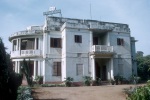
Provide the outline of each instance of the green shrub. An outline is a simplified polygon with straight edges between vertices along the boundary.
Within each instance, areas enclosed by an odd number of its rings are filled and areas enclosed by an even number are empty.
[[[40,86],[45,87],[65,87],[65,84],[43,84]]]
[[[130,83],[135,84],[139,83],[141,79],[140,77],[132,75],[130,78]]]
[[[33,100],[32,96],[31,95],[31,88],[27,86],[20,86],[18,89],[17,94],[18,92],[18,95],[17,100]]]
[[[36,76],[35,78],[35,82],[38,84],[43,84],[43,76]]]
[[[23,63],[21,67],[21,72],[26,76],[27,82],[29,86],[33,86],[33,82],[30,68],[31,63],[30,65],[30,58],[29,61],[26,61],[24,58]]]
[[[131,88],[128,90],[126,90],[126,94],[128,94],[127,100],[150,100],[150,82],[149,80],[145,86],[134,87],[136,88]]]
[[[69,77],[65,78],[65,82],[64,80],[66,86],[69,87],[71,87],[73,82],[73,78]]]
[[[85,86],[90,86],[90,85],[92,81],[92,77],[88,76],[83,76],[83,82]]]

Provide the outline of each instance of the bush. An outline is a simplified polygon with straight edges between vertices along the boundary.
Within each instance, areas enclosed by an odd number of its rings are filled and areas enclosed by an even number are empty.
[[[128,91],[127,89],[125,93],[128,94],[127,100],[150,100],[150,81],[148,81],[147,84],[148,85],[136,87],[134,88],[130,88]]]
[[[35,78],[36,84],[43,84],[43,76],[36,76]]]
[[[115,76],[114,77],[116,84],[116,85],[121,84],[122,84],[124,79],[122,75],[121,77],[119,74]]]
[[[20,86],[18,89],[17,94],[18,92],[18,95],[17,100],[33,100],[32,96],[31,95],[31,88],[27,86]]]
[[[130,78],[130,83],[135,84],[139,83],[141,79],[140,77],[132,75]]]
[[[63,84],[43,84],[40,86],[45,87],[65,87],[65,85]]]
[[[65,78],[67,80],[64,81],[66,86],[69,87],[71,87],[73,82],[73,78],[69,77]]]
[[[90,86],[90,85],[92,81],[92,77],[88,76],[84,76],[83,78],[83,82],[85,86]]]

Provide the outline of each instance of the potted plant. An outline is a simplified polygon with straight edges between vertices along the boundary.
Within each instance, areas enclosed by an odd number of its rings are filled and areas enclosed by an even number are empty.
[[[84,76],[83,79],[84,85],[86,86],[90,86],[92,82],[92,77],[88,76]]]
[[[111,85],[114,85],[115,84],[115,80],[114,79],[110,79],[109,81]]]
[[[43,76],[36,76],[35,79],[36,83],[39,84],[43,84]]]
[[[119,74],[115,76],[114,77],[116,84],[116,85],[121,84],[122,84],[124,78],[122,77],[124,76],[120,76]]]
[[[73,78],[69,77],[65,78],[67,80],[64,81],[66,86],[69,87],[71,87],[73,82]]]
[[[97,86],[101,85],[101,78],[98,78],[97,76],[96,80],[96,84]]]

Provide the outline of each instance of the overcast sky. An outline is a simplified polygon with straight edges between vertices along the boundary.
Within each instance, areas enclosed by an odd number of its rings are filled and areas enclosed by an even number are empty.
[[[0,37],[2,37],[6,47],[9,48],[6,52],[10,52],[11,48],[11,44],[8,40],[8,38],[12,33],[26,29],[26,27],[33,25],[43,25],[44,23],[44,19],[43,12],[48,11],[49,7],[54,6],[58,9],[61,9],[63,18],[64,17],[73,18],[86,19],[90,19],[90,3],[91,1],[91,5],[92,19],[97,20],[105,21],[109,22],[122,23],[128,24],[131,30],[131,36],[135,37],[135,39],[139,41],[137,42],[136,43],[136,50],[139,51],[143,51],[145,56],[146,55],[150,54],[150,4],[150,0],[0,0],[0,8],[1,6],[0,13]]]

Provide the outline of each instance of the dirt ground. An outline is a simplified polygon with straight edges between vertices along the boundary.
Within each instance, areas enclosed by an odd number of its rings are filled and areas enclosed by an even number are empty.
[[[126,100],[126,96],[124,92],[123,91],[124,88],[128,88],[134,85],[104,85],[100,86],[91,86],[75,87],[41,87],[34,89],[33,90],[33,95],[35,99],[42,100]]]

